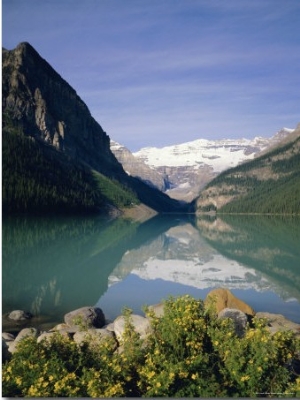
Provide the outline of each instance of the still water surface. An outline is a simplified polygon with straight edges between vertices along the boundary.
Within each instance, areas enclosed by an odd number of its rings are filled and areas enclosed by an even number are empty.
[[[245,216],[210,219],[200,219],[178,215],[174,216],[158,216],[142,224],[123,219],[113,220],[87,217],[73,218],[11,218],[3,220],[2,278],[3,314],[15,309],[24,309],[34,314],[37,320],[54,324],[63,320],[63,315],[71,310],[84,306],[96,305],[101,307],[108,319],[112,319],[121,313],[124,305],[141,314],[143,305],[154,304],[169,296],[187,294],[204,299],[209,290],[216,287],[226,287],[256,310],[281,313],[296,322],[300,322],[300,219],[293,217],[269,217]]]

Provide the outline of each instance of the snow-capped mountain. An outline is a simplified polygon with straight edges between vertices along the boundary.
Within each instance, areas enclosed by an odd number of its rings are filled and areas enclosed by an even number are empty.
[[[233,139],[213,140],[201,139],[177,145],[169,146],[161,148],[151,147],[144,148],[132,154],[137,158],[142,160],[148,165],[153,168],[166,167],[172,167],[191,166],[198,169],[201,164],[206,164],[212,168],[214,172],[219,173],[226,169],[233,167],[244,161],[254,158],[255,154],[273,145],[278,143],[295,129],[284,128],[270,138],[256,137],[253,139]]]
[[[131,154],[129,150],[120,145],[112,141],[111,149],[126,171],[132,175],[137,176],[141,179],[164,191],[170,196],[179,200],[191,201],[198,196],[201,189],[218,174],[227,169],[236,166],[241,163],[252,159],[261,152],[276,145],[294,131],[295,129],[283,128],[271,138],[257,137],[253,139],[233,139],[213,140],[201,139],[176,145],[161,148],[151,147],[143,148],[137,152]],[[127,152],[135,157],[128,159]],[[145,165],[148,167],[145,172],[141,165]]]
[[[113,153],[117,159],[122,165],[127,174],[132,176],[137,177],[146,183],[164,192],[166,189],[166,184],[163,175],[158,172],[154,169],[150,167],[144,162],[138,158],[134,157],[134,155],[124,146],[112,140],[111,140],[110,144],[110,148]]]
[[[126,252],[119,264],[109,277],[109,286],[122,282],[129,274],[137,276],[145,281],[154,281],[158,279],[168,282],[179,283],[193,288],[202,289],[221,287],[225,286],[230,289],[253,289],[259,292],[271,290],[281,294],[285,292],[279,288],[265,275],[255,269],[223,256],[215,250],[199,235],[199,231],[190,224],[186,224],[171,228],[151,242],[144,245],[139,248]]]
[[[133,154],[136,158],[143,161],[150,167],[161,173],[168,184],[168,188],[166,192],[169,196],[181,200],[190,201],[197,197],[201,189],[216,176],[223,171],[229,168],[234,167],[241,163],[252,159],[262,151],[274,146],[295,130],[284,127],[271,138],[256,137],[253,139],[234,139],[212,140],[201,139],[177,145],[160,148],[146,147]]]

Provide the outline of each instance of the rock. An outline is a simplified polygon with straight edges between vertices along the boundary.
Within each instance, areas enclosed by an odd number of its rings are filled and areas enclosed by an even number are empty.
[[[83,307],[76,310],[72,311],[64,316],[64,320],[67,325],[71,327],[75,327],[80,328],[84,330],[94,327],[95,328],[102,328],[105,324],[105,317],[101,309],[96,307]]]
[[[22,121],[22,130],[25,135],[33,136],[38,140],[43,141],[71,157],[75,157],[78,162],[86,162],[93,168],[100,171],[107,170],[125,175],[123,169],[110,150],[110,138],[91,115],[89,109],[76,92],[37,52],[29,43],[20,43],[15,49],[3,53],[3,91],[2,96],[3,112],[8,112],[17,121]]]
[[[55,326],[50,330],[52,331],[57,331],[70,329],[69,325],[66,324],[66,323],[63,323],[59,324]]]
[[[83,344],[84,342],[88,343],[90,348],[94,348],[98,345],[104,341],[108,339],[114,339],[115,337],[113,332],[106,329],[89,329],[86,331],[76,332],[73,337],[73,340],[79,345]],[[117,343],[115,340],[115,344],[117,348]]]
[[[13,334],[5,332],[3,332],[2,335],[2,339],[7,342],[10,341],[11,341],[15,340],[15,336]]]
[[[16,351],[17,347],[22,340],[28,337],[38,338],[38,333],[39,333],[37,329],[35,328],[25,328],[21,330],[16,337],[15,340],[12,340],[6,341],[8,347],[8,351],[11,353],[13,353]]]
[[[255,316],[255,311],[251,307],[241,300],[237,298],[227,289],[222,288],[214,289],[207,294],[205,301],[205,306],[207,307],[214,306],[218,315],[223,309],[228,308],[237,309],[250,316]]]
[[[27,319],[31,319],[32,318],[32,314],[28,312],[26,312],[22,310],[13,310],[8,316],[9,319],[16,321],[23,321]]]
[[[139,315],[132,314],[130,317],[130,322],[132,325],[135,332],[139,334],[141,339],[145,339],[151,332],[151,328],[150,321],[146,318]],[[125,329],[126,323],[126,319],[124,316],[120,316],[115,319],[114,324],[114,331],[118,341],[122,341]]]
[[[289,330],[293,331],[296,335],[300,337],[300,324],[298,324],[289,320],[282,315],[280,314],[274,314],[266,312],[260,312],[256,313],[256,318],[263,318],[267,319],[268,327],[271,333],[275,333],[279,331],[284,331]]]
[[[233,320],[234,324],[235,332],[237,336],[241,337],[244,335],[246,327],[248,320],[247,315],[238,309],[226,308],[219,312],[218,317],[218,318],[222,319],[223,318],[229,318]]]
[[[20,331],[15,339],[16,344],[22,340],[27,337],[31,337],[35,338],[37,337],[39,332],[38,331],[36,328],[25,328]]]
[[[12,352],[9,350],[10,346],[14,348],[13,350],[15,350],[15,345],[13,345],[15,339],[14,335],[11,334],[6,332],[3,332],[2,335],[2,363],[10,359],[11,357]]]
[[[148,308],[150,309],[148,310],[155,313],[153,314],[157,317],[162,317],[164,314],[164,304],[162,303],[158,303],[160,304],[150,305]]]
[[[19,343],[20,342],[13,341],[9,341],[11,342],[7,342],[8,350],[9,353],[12,354],[15,352]]]
[[[143,181],[147,184],[156,188],[161,191],[165,191],[167,188],[164,175],[147,165],[143,160],[136,157],[130,152],[127,148],[120,144],[111,140],[110,143],[110,148],[118,160],[122,165],[125,171],[132,176],[138,178]]]
[[[103,327],[105,329],[109,331],[114,332],[114,323],[112,322],[108,324]]]
[[[2,341],[2,363],[10,359],[11,357],[11,352],[9,351],[9,347],[8,343],[13,343],[13,341],[8,341],[7,343],[3,338]]]
[[[49,330],[47,331],[50,332],[55,332],[62,333],[64,332],[70,334],[74,334],[82,329],[81,327],[77,326],[73,326],[71,327],[65,323],[62,323],[55,326]]]
[[[37,338],[37,342],[39,343],[43,341],[43,340],[48,341],[49,341],[54,337],[58,335],[60,335],[67,338],[70,338],[70,334],[68,332],[60,331],[58,332],[44,332]]]

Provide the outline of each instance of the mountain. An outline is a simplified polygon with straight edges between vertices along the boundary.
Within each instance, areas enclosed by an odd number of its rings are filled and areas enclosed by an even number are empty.
[[[299,246],[300,236],[300,230],[299,219],[292,216],[246,215],[223,215],[216,218],[197,218],[197,225],[205,241],[221,254],[229,259],[239,263],[239,264],[255,270],[263,276],[267,277],[268,282],[276,289],[274,291],[287,301],[291,297],[300,300],[300,283],[299,268],[300,250]]]
[[[216,210],[220,212],[239,213],[259,213],[300,214],[300,123],[296,129],[287,136],[278,144],[251,161],[225,171],[207,185],[195,202],[195,207],[198,212],[202,212]]]
[[[150,167],[145,163],[141,160],[137,158],[124,146],[112,140],[111,140],[110,144],[110,148],[113,153],[117,159],[122,165],[127,174],[138,178],[143,181],[150,186],[156,188],[161,191],[166,191],[166,183],[162,175],[154,169]]]
[[[124,207],[141,202],[158,212],[178,210],[180,205],[166,195],[135,178],[127,175],[122,166],[110,150],[110,139],[96,120],[92,117],[88,108],[75,91],[37,52],[29,43],[21,43],[13,50],[2,49],[2,79],[3,83],[2,98],[3,128],[3,209],[5,213],[18,212],[35,212],[99,210],[107,213],[107,209]]]
[[[110,286],[125,279],[129,274],[133,274],[146,281],[159,279],[164,281],[176,283],[199,289],[215,288],[226,285],[229,289],[243,289],[251,287],[257,290],[266,290],[269,285],[268,281],[253,269],[247,268],[235,262],[228,262],[228,259],[217,253],[213,248],[209,246],[201,236],[198,230],[189,223],[170,228],[170,229],[157,237],[152,242],[138,248],[125,253],[122,259],[109,278],[109,284]]]
[[[235,139],[211,140],[201,139],[172,146],[161,148],[150,147],[144,148],[133,154],[140,164],[142,160],[151,170],[159,173],[165,182],[165,191],[169,196],[179,200],[190,201],[196,198],[203,187],[214,178],[223,171],[229,168],[234,167],[241,163],[252,159],[261,152],[277,144],[293,131],[293,129],[284,128],[270,138],[256,137],[252,140],[244,139]],[[121,163],[123,162],[118,158]]]
[[[122,258],[108,278],[109,288],[115,285],[114,292],[125,292],[122,286],[126,287],[128,280],[133,278],[145,291],[137,291],[136,296],[143,296],[146,290],[150,293],[149,287],[152,281],[158,291],[161,284],[175,291],[175,285],[182,285],[189,293],[196,289],[198,297],[203,295],[205,290],[220,287],[226,287],[232,290],[247,291],[254,290],[259,293],[275,293],[286,301],[300,298],[300,292],[298,268],[299,252],[298,246],[300,231],[296,218],[249,216],[238,217],[234,216],[227,216],[225,222],[220,218],[197,218],[195,222],[182,219],[178,224],[167,229],[141,245],[125,252]],[[157,216],[156,221],[158,227],[161,216]],[[291,243],[295,245],[291,251]]]

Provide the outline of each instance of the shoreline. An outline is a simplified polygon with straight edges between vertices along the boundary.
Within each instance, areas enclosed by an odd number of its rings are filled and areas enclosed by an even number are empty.
[[[64,323],[63,320],[64,318],[55,320],[53,319],[49,320],[46,316],[33,316],[28,319],[17,321],[8,318],[9,313],[2,314],[2,333],[7,333],[11,334],[16,335],[22,330],[28,328],[32,328],[36,329],[41,332],[45,332],[52,331],[56,326]],[[279,313],[273,313],[266,311],[259,311],[255,313],[255,317],[260,318],[266,318],[270,327],[275,326],[277,330],[293,330],[296,335],[300,337],[300,322],[296,322],[288,318],[284,315]],[[115,318],[111,319],[105,319],[107,325],[111,323],[118,318],[123,314],[118,314]],[[133,315],[145,316],[145,314],[142,310],[138,313],[132,312]],[[149,305],[149,307],[156,307],[161,306],[162,302],[154,305]],[[90,308],[96,308],[98,307],[92,306]],[[103,312],[105,316],[105,309]]]

